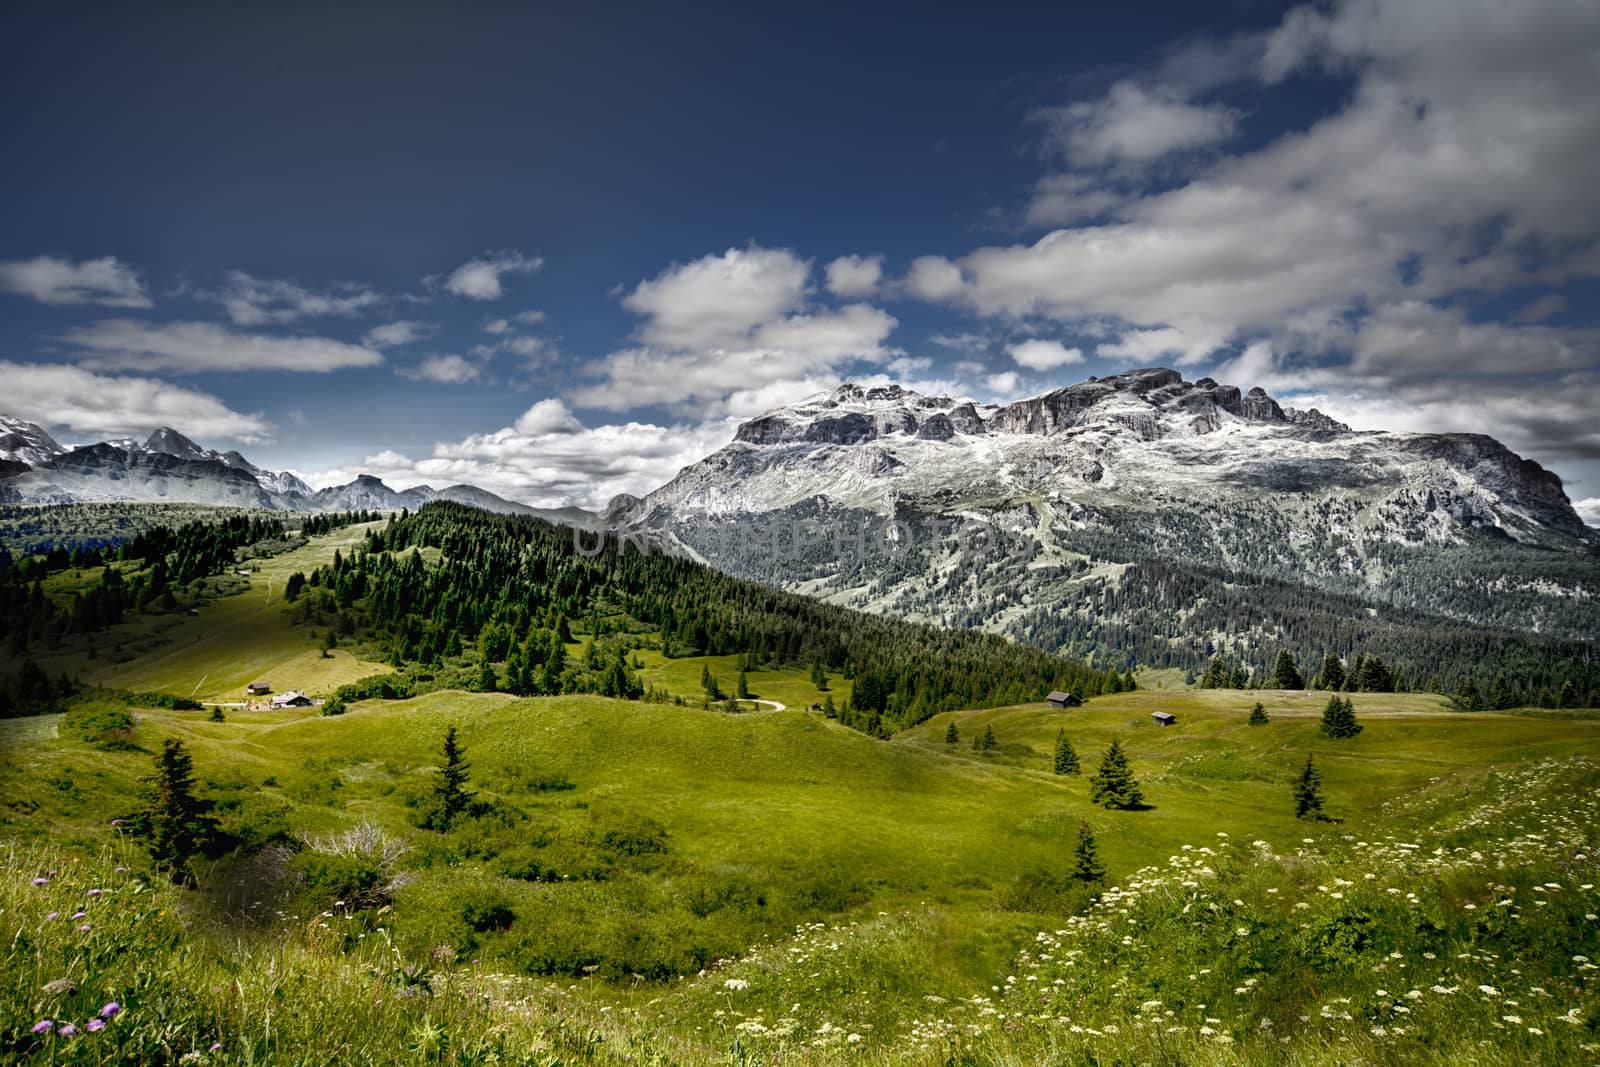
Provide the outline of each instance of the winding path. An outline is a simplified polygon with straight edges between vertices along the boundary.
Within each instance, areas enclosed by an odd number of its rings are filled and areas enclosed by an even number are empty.
[[[782,711],[787,710],[786,705],[777,701],[754,698],[738,698],[739,703],[753,703],[762,705],[766,705],[774,711]]]

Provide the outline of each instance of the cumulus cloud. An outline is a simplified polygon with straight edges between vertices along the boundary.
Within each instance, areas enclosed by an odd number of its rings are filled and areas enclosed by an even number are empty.
[[[670,268],[654,278],[641,283],[623,299],[623,306],[646,319],[638,332],[639,339],[650,345],[678,349],[725,347],[741,344],[751,330],[802,306],[811,264],[788,250],[754,247],[731,250]]]
[[[1590,497],[1574,502],[1574,508],[1587,525],[1600,527],[1600,497]]]
[[[639,343],[588,363],[585,372],[600,381],[571,390],[567,397],[576,407],[624,410],[643,405],[664,404],[686,414],[747,413],[757,403],[786,403],[837,382],[837,371],[857,361],[880,364],[899,354],[884,345],[897,320],[882,310],[860,302],[832,308],[807,303],[810,264],[789,251],[751,246],[679,264],[642,283],[623,298],[624,307],[644,317],[634,336]]]
[[[405,377],[445,384],[466,384],[480,379],[483,370],[479,364],[456,354],[436,354],[425,357],[420,363],[408,368],[399,368],[398,373]]]
[[[147,377],[99,375],[75,366],[0,361],[0,378],[6,382],[4,403],[8,413],[88,437],[113,437],[143,435],[163,426],[178,426],[194,436],[256,444],[271,440],[271,425],[261,413],[236,413],[216,396]]]
[[[449,293],[476,301],[498,300],[504,293],[502,278],[507,274],[536,272],[544,266],[542,257],[528,257],[516,251],[504,251],[487,253],[455,269],[439,283]],[[427,281],[439,282],[436,278]]]
[[[1117,341],[1096,345],[1096,355],[1101,358],[1127,360],[1135,363],[1151,364],[1173,356],[1180,365],[1202,362],[1223,346],[1223,340],[1217,337],[1188,335],[1184,331],[1171,327],[1133,330],[1123,334]]]
[[[381,365],[383,356],[371,348],[318,337],[284,337],[236,332],[218,324],[199,322],[150,323],[129,319],[112,319],[65,331],[59,339],[80,350],[77,358],[82,365],[97,369],[164,370],[179,373],[274,370],[322,373],[345,368]]]
[[[436,444],[430,456],[414,459],[389,450],[367,457],[359,469],[313,472],[303,475],[314,486],[342,484],[358,473],[369,473],[400,489],[424,483],[439,486],[462,482],[480,486],[506,498],[540,507],[580,506],[599,510],[618,493],[644,494],[664,484],[680,470],[731,441],[737,420],[721,419],[672,425],[630,422],[585,429],[555,400],[535,404],[511,427]]]
[[[1218,104],[1193,104],[1174,91],[1142,86],[1129,80],[1115,83],[1102,99],[1036,110],[1031,117],[1046,128],[1047,143],[1073,167],[1100,167],[1126,164],[1144,165],[1174,153],[1207,147],[1229,139],[1236,132],[1239,119],[1238,111]]]
[[[995,397],[1010,397],[1016,393],[1020,384],[1020,378],[1017,372],[1008,371],[987,375],[981,379],[982,388]]]
[[[305,317],[330,315],[345,316],[357,314],[383,302],[383,297],[371,288],[355,282],[337,282],[329,291],[315,292],[288,280],[259,278],[241,270],[226,273],[223,287],[216,292],[202,291],[194,294],[200,299],[221,304],[234,324],[244,326],[291,323]]]
[[[903,288],[912,295],[928,301],[944,301],[956,298],[965,292],[966,285],[959,267],[944,256],[926,255],[914,259],[903,283]]]
[[[1016,364],[1030,369],[1044,371],[1071,364],[1079,364],[1084,362],[1083,354],[1079,348],[1068,348],[1058,341],[1041,339],[1031,339],[1009,346],[1007,352]]]
[[[513,428],[520,434],[531,436],[578,433],[584,429],[565,403],[558,398],[548,398],[534,404],[515,421]]]
[[[857,298],[868,296],[877,288],[883,274],[883,256],[867,256],[847,255],[836,258],[826,266],[826,284],[829,291],[838,297]]]
[[[401,320],[372,328],[367,331],[363,338],[365,345],[371,348],[397,347],[412,343],[422,338],[426,332],[423,324],[413,321]]]
[[[153,304],[136,270],[110,256],[76,262],[49,256],[39,256],[28,260],[0,262],[0,288],[52,305],[98,305],[128,308],[149,308]]]

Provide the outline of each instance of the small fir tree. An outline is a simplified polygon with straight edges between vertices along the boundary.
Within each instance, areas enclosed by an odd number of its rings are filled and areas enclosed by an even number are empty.
[[[1096,842],[1091,829],[1086,822],[1080,821],[1074,846],[1071,876],[1074,880],[1090,884],[1099,884],[1105,882],[1106,870],[1098,858]]]
[[[959,733],[957,724],[953,718],[947,726],[944,737],[945,744],[955,744],[959,742]]]
[[[1558,699],[1559,707],[1565,709],[1575,709],[1580,705],[1575,685],[1570,678],[1563,682]]]
[[[1303,690],[1305,685],[1292,652],[1283,648],[1278,654],[1272,675],[1271,688],[1289,690]]]
[[[1122,680],[1123,692],[1134,692],[1138,690],[1138,685],[1132,669],[1130,667],[1125,673]]]
[[[213,706],[209,717],[209,721],[219,723],[226,722],[224,712],[220,706]]]
[[[337,638],[333,628],[331,626],[325,634],[321,647],[321,658],[330,658],[332,650],[337,646]]]
[[[496,692],[498,681],[492,662],[485,657],[481,662],[479,676],[479,692]]]
[[[1331,695],[1325,707],[1320,732],[1332,739],[1344,739],[1353,738],[1361,732],[1363,727],[1356,719],[1352,703],[1349,699]]]
[[[218,826],[211,814],[211,804],[196,795],[192,761],[181,740],[167,738],[155,760],[155,772],[145,778],[147,805],[126,820],[132,834],[142,839],[157,868],[166,871],[175,884],[192,882],[192,861],[206,852],[218,840]]]
[[[820,661],[813,662],[811,673],[811,680],[816,689],[820,691],[827,691],[829,679],[823,665]]]
[[[1268,724],[1269,719],[1263,704],[1258,701],[1255,704],[1248,718],[1248,725],[1255,726]]]
[[[973,746],[974,750],[983,753],[993,750],[997,745],[997,740],[991,724],[986,724],[983,733],[974,740]]]
[[[1315,768],[1312,756],[1308,754],[1303,767],[1291,785],[1294,801],[1296,818],[1320,820],[1324,818],[1322,811],[1323,799],[1320,788],[1322,777],[1320,772]]]
[[[751,699],[751,693],[748,684],[747,670],[741,669],[737,678],[736,687],[736,694],[739,699]]]
[[[709,669],[709,665],[703,666],[701,684],[705,691],[708,703],[715,703],[720,702],[726,697],[716,679]]]
[[[1090,798],[1092,802],[1111,808],[1130,809],[1140,806],[1143,798],[1140,789],[1118,740],[1114,740],[1102,760],[1098,773],[1090,778]]]
[[[825,697],[822,710],[826,718],[831,719],[838,719],[838,712],[831,693]]]
[[[1341,689],[1345,680],[1345,668],[1342,660],[1335,652],[1329,652],[1325,657],[1321,670],[1322,688],[1336,691]]]
[[[456,726],[452,725],[446,729],[442,747],[443,763],[438,772],[434,789],[434,808],[429,828],[444,831],[449,830],[462,815],[467,814],[474,795],[466,789],[470,768],[464,748],[458,741]]]
[[[1070,775],[1079,773],[1080,766],[1078,757],[1068,737],[1061,729],[1056,740],[1053,768],[1055,775]]]

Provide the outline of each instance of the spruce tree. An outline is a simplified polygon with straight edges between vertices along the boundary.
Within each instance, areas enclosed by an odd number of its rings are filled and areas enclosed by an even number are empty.
[[[1321,733],[1332,739],[1344,739],[1353,738],[1361,732],[1364,727],[1356,720],[1352,702],[1347,698],[1341,698],[1335,695],[1330,697],[1323,714]]]
[[[989,752],[997,746],[997,739],[993,730],[992,725],[986,724],[983,733],[973,741],[973,749],[981,753]]]
[[[820,691],[827,691],[829,680],[823,665],[820,661],[814,661],[811,672],[811,679],[814,686]]]
[[[221,706],[214,706],[208,718],[212,722],[225,722],[225,716]]]
[[[1315,768],[1312,757],[1308,752],[1305,764],[1291,786],[1296,808],[1296,818],[1320,820],[1324,818],[1322,811],[1323,798],[1320,789],[1322,777],[1320,772]]]
[[[1269,720],[1268,716],[1262,703],[1258,701],[1254,706],[1247,721],[1247,725],[1256,726],[1268,724]]]
[[[751,694],[748,684],[747,672],[742,668],[738,675],[736,685],[736,696],[740,699],[751,699]]]
[[[1121,677],[1113,671],[1107,677],[1105,688],[1105,692],[1113,694],[1122,692],[1123,688]]]
[[[1328,652],[1324,660],[1321,670],[1322,688],[1337,691],[1342,688],[1345,680],[1345,670],[1343,662],[1335,652]]]
[[[1138,684],[1131,667],[1125,673],[1122,680],[1123,691],[1128,692],[1133,692],[1138,690]]]
[[[1287,649],[1283,649],[1278,652],[1272,676],[1271,688],[1287,690],[1304,690],[1305,683],[1298,669],[1293,653]]]
[[[496,692],[498,681],[495,670],[491,661],[486,657],[481,661],[479,677],[479,692]]]
[[[1090,801],[1110,808],[1129,809],[1142,805],[1142,795],[1119,741],[1114,739],[1102,760],[1098,773],[1090,778]]]
[[[126,820],[131,832],[143,840],[157,868],[166,871],[173,882],[181,884],[192,880],[191,862],[216,842],[218,835],[217,821],[210,815],[211,804],[196,796],[192,760],[181,740],[166,738],[161,752],[156,756],[154,773],[142,779],[146,786],[147,805]]]
[[[427,828],[448,831],[457,819],[466,813],[474,796],[466,789],[470,768],[465,756],[465,749],[457,741],[457,728],[452,724],[445,732],[442,749],[443,761],[435,783],[434,794],[435,806]]]
[[[1504,674],[1498,674],[1495,679],[1491,691],[1490,702],[1492,707],[1497,710],[1505,710],[1515,707],[1521,702],[1519,697]]]
[[[829,719],[838,719],[838,712],[831,694],[825,697],[822,710],[825,717]]]
[[[1390,670],[1382,659],[1375,655],[1370,655],[1362,662],[1358,684],[1360,690],[1368,692],[1394,692],[1394,681]]]
[[[944,738],[945,744],[955,744],[959,742],[959,733],[957,724],[953,718],[947,726]]]
[[[1579,705],[1579,700],[1575,686],[1570,678],[1563,682],[1558,699],[1559,707],[1565,709],[1576,709]]]
[[[1099,884],[1105,882],[1106,870],[1098,858],[1096,842],[1091,829],[1086,822],[1080,821],[1074,846],[1071,877],[1075,880],[1089,884]]]
[[[1080,768],[1079,759],[1068,737],[1061,729],[1056,740],[1053,769],[1056,775],[1066,775],[1077,774]]]

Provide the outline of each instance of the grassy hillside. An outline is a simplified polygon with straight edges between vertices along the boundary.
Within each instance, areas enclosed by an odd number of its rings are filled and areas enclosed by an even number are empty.
[[[1600,716],[1594,712],[1465,714],[1427,695],[1353,694],[1361,735],[1330,741],[1318,729],[1325,694],[1185,689],[1170,671],[1153,687],[1057,712],[1039,704],[943,713],[882,741],[808,711],[812,701],[849,698],[852,681],[833,674],[823,694],[803,669],[750,671],[752,694],[789,708],[736,715],[696,706],[703,668],[732,690],[741,655],[669,657],[647,643],[628,653],[641,682],[686,704],[438,691],[411,700],[355,702],[347,713],[150,710],[98,696],[62,715],[0,722],[0,913],[12,935],[0,953],[0,1058],[30,1063],[1128,1063],[1590,1063],[1600,1054],[1600,996],[1588,989],[1599,955]],[[386,668],[337,648],[331,659],[281,600],[282,583],[360,542],[359,526],[250,566],[249,589],[188,615],[141,617],[112,632],[126,659],[78,651],[46,665],[113,686],[236,700],[249,680],[321,691]],[[182,739],[222,827],[246,848],[197,865],[197,887],[171,886],[116,820],[134,810],[166,739]],[[465,747],[476,807],[447,831],[425,829],[449,726]],[[1090,804],[1088,779],[1114,738],[1129,754],[1146,806],[1117,812]],[[1322,772],[1328,822],[1296,821],[1287,782],[1310,753]],[[1110,878],[1098,888],[1069,879],[1080,824],[1091,828]],[[1082,775],[1051,773],[1058,733],[1077,749]],[[1271,721],[1245,724],[1258,699]],[[996,747],[972,748],[987,727]]]

